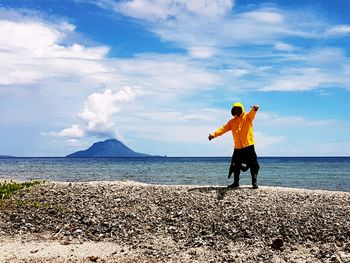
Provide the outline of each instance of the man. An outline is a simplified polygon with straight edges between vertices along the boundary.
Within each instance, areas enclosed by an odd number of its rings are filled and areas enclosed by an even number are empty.
[[[233,104],[231,111],[233,118],[230,120],[223,126],[213,133],[208,135],[208,139],[211,140],[231,130],[233,135],[235,145],[230,167],[229,172],[228,178],[230,178],[233,172],[234,176],[234,182],[230,185],[228,187],[236,188],[239,187],[240,174],[241,168],[244,172],[250,168],[253,189],[258,189],[257,179],[259,168],[257,157],[254,147],[253,121],[258,110],[260,106],[256,105],[252,106],[250,111],[246,113],[243,106],[241,102],[237,102]]]

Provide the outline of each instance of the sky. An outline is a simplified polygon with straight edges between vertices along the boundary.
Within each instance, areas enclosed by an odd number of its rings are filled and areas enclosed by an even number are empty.
[[[258,156],[350,156],[350,12],[350,0],[270,0],[37,0],[0,0],[0,154],[18,156],[63,156],[88,147],[95,142],[115,137],[134,150],[143,153],[172,156],[231,156],[233,148],[233,140],[230,132],[209,142],[207,137],[231,118],[230,112],[233,102],[241,101],[248,112],[251,105],[258,104],[260,108],[254,121],[255,145]]]

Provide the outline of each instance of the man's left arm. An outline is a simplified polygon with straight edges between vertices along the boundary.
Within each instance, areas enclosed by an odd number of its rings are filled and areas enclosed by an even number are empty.
[[[248,113],[249,118],[252,120],[254,120],[256,113],[259,109],[259,105],[255,104],[256,105],[251,106],[251,109]]]

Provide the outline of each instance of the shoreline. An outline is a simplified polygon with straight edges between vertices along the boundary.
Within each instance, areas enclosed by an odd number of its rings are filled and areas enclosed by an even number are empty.
[[[18,191],[8,198],[1,200],[0,233],[4,238],[0,243],[0,262],[64,262],[91,262],[94,256],[97,262],[212,262],[228,261],[237,262],[350,262],[350,192],[261,186],[256,191],[249,186],[243,186],[237,189],[229,189],[224,186],[162,185],[147,184],[131,181],[93,181],[91,182],[48,182]],[[89,249],[101,246],[100,252],[95,252]],[[282,242],[279,247],[274,243]]]
[[[181,184],[159,184],[147,183],[131,180],[118,180],[108,181],[104,180],[88,181],[71,181],[73,182],[66,181],[62,181],[46,180],[38,179],[26,180],[8,179],[0,178],[0,184],[5,182],[9,182],[22,183],[30,181],[41,181],[44,183],[50,183],[60,185],[71,185],[75,184],[77,185],[82,184],[80,185],[86,184],[94,186],[103,185],[116,185],[135,186],[172,187],[177,188],[175,187],[192,188],[215,188],[220,189],[218,188],[226,189],[228,185],[203,185]],[[350,193],[350,191],[323,189],[298,188],[298,187],[273,186],[263,185],[258,184],[260,190],[269,190],[292,191],[302,191],[300,192],[309,191],[317,192],[344,193]],[[245,185],[240,185],[239,189],[252,189],[252,186],[249,184]]]

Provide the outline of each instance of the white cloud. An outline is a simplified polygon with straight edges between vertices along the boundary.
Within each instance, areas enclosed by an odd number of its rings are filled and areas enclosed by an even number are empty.
[[[131,59],[116,59],[109,65],[116,69],[114,75],[118,74],[119,81],[125,84],[131,83],[134,86],[142,87],[144,93],[155,93],[159,96],[164,96],[167,94],[175,94],[177,95],[190,92],[194,90],[201,90],[215,86],[220,82],[220,77],[206,68],[202,64],[182,56],[168,55],[144,55]]]
[[[173,111],[169,111],[155,112],[149,111],[145,113],[143,113],[137,114],[143,119],[160,122],[165,121],[171,120],[172,122],[179,123],[183,122],[181,123],[206,122],[213,121],[217,118],[215,117],[219,114],[215,111],[210,109],[199,109],[195,110],[191,109],[193,110],[188,110],[185,112]]]
[[[66,141],[70,145],[77,144],[79,139],[83,138],[85,136],[95,136],[105,138],[113,138],[117,137],[121,138],[123,137],[118,130],[116,113],[121,112],[123,106],[131,102],[135,99],[136,93],[129,87],[125,87],[116,91],[110,89],[106,89],[102,92],[96,92],[88,96],[83,106],[78,112],[78,116],[83,125],[80,126],[75,124],[58,132],[42,132],[41,135],[48,136],[70,138]],[[75,143],[70,143],[70,139],[75,139],[71,141]]]
[[[242,15],[243,18],[247,18],[247,20],[249,20],[254,21],[258,23],[277,24],[281,24],[283,21],[283,16],[282,14],[272,10],[258,10],[260,11],[255,11],[244,13]]]
[[[78,125],[73,125],[71,126],[73,127],[64,129],[57,134],[58,136],[63,137],[76,138],[80,138],[84,136],[84,131],[80,129]]]
[[[327,35],[325,36],[338,36],[349,35],[350,33],[350,25],[336,25],[327,30],[325,34]]]
[[[80,111],[78,115],[81,119],[87,123],[87,131],[95,134],[104,133],[108,133],[115,134],[115,122],[113,118],[114,114],[121,111],[121,105],[127,103],[135,99],[135,94],[130,87],[125,87],[118,91],[114,92],[110,89],[106,89],[103,93],[95,93],[91,94],[85,102],[83,107]]]
[[[297,116],[281,116],[275,113],[267,112],[260,112],[257,118],[259,125],[265,126],[274,126],[278,127],[293,126],[321,126],[328,127],[337,124],[341,123],[340,122],[334,119],[323,119],[317,120],[307,119],[303,117]]]
[[[344,63],[348,63],[349,61],[344,52],[342,49],[336,48],[327,47],[325,48],[313,49],[306,53],[300,53],[298,59],[301,61],[306,63],[310,65],[319,66],[325,66],[327,65],[338,66]]]
[[[292,45],[285,43],[281,42],[277,42],[274,46],[276,50],[283,51],[293,51],[295,49]]]
[[[237,67],[237,68],[228,69],[224,69],[223,71],[229,73],[229,76],[231,76],[235,78],[238,78],[245,75],[250,73],[251,71],[250,69]]]
[[[67,75],[71,76],[75,76],[82,79],[97,80],[102,73],[110,71],[101,62],[105,57],[108,51],[108,47],[86,47],[76,43],[69,45],[60,44],[66,39],[67,34],[71,34],[75,29],[73,25],[65,23],[55,24],[51,24],[35,19],[30,20],[27,18],[23,21],[15,21],[0,19],[0,58],[2,62],[0,68],[0,84],[6,85],[17,84],[27,84],[50,78],[60,78],[64,79]]]
[[[336,48],[329,48],[328,47],[304,51],[298,50],[285,57],[272,58],[272,67],[260,74],[262,78],[262,87],[258,90],[265,91],[308,91],[312,90],[336,87],[346,89],[350,89],[350,78],[347,71],[350,66],[350,61],[342,49]],[[256,69],[255,74],[259,73]],[[293,62],[292,66],[289,65]]]
[[[255,140],[255,144],[257,148],[257,150],[264,150],[272,146],[273,145],[284,143],[286,140],[287,139],[283,136],[276,136],[268,135],[262,132],[257,131],[256,130],[254,134]]]
[[[302,65],[298,68],[283,68],[269,83],[264,85],[259,91],[308,91],[331,86],[340,87],[350,89],[350,78],[345,74],[341,64],[331,68],[328,67],[332,65],[325,65],[324,67],[303,67]],[[332,64],[335,62],[331,57],[330,59]],[[314,60],[312,64],[316,64]]]
[[[38,22],[14,22],[6,20],[0,20],[0,28],[1,34],[0,43],[2,49],[23,49],[23,51],[27,51],[33,49],[38,52],[38,50],[40,53],[43,47],[49,48],[56,44],[59,39],[62,38],[62,33],[56,30]],[[28,41],[28,40],[32,38],[32,41]],[[13,34],[14,31],[17,34]]]
[[[68,140],[72,140],[75,141],[85,135],[85,132],[77,125],[72,125],[72,127],[64,129],[59,132],[41,132],[41,135],[44,136],[61,137],[65,137],[70,139]]]
[[[123,1],[119,2],[103,1],[102,5],[106,7],[111,5],[114,9],[114,10],[135,18],[152,22],[164,22],[169,20],[178,19],[189,16],[197,16],[209,18],[214,18],[222,16],[228,13],[233,7],[233,0],[214,0],[210,1],[204,0],[194,0],[190,1],[182,0],[132,0],[130,1]]]
[[[214,48],[210,47],[190,47],[188,50],[190,55],[195,58],[208,58],[213,56],[216,52],[216,50]]]
[[[189,1],[183,0],[136,0],[116,2],[103,0],[94,3],[106,9],[112,9],[116,12],[134,18],[145,23],[148,29],[156,33],[162,39],[176,43],[181,47],[187,49],[190,54],[200,58],[209,57],[216,54],[216,49],[224,47],[236,46],[248,43],[260,43],[264,44],[269,43],[278,36],[289,35],[295,35],[296,30],[292,30],[293,26],[286,22],[288,14],[276,8],[257,8],[251,11],[243,12],[232,14],[232,9],[235,2],[228,0],[218,0],[214,1],[198,0]],[[198,48],[198,43],[205,43],[205,48],[201,47]]]
[[[283,37],[296,37],[316,39],[323,37],[325,24],[307,12],[293,11],[288,11],[273,7],[262,7],[256,6],[250,10],[241,12],[232,12],[234,5],[234,1],[226,0],[217,0],[213,1],[201,0],[194,0],[190,1],[182,0],[137,0],[121,1],[117,2],[109,0],[101,0],[94,3],[106,9],[112,10],[123,15],[131,17],[145,23],[148,29],[159,35],[161,39],[173,42],[186,49],[192,54],[198,43],[206,43],[206,47],[213,50],[226,47],[238,46],[248,44],[273,44],[279,39]],[[334,28],[333,31],[347,31],[346,27]],[[279,45],[280,49],[281,48],[290,50],[291,46]],[[206,57],[216,54],[211,52],[205,52]]]
[[[280,77],[276,77],[272,82],[272,83],[265,87],[261,88],[261,91],[302,91],[315,89],[324,83],[327,83],[329,80],[328,76],[326,76],[320,72],[320,70],[316,68],[301,68],[297,69],[292,69],[285,75]]]
[[[269,43],[279,36],[286,35],[288,25],[284,24],[283,19],[283,14],[278,10],[273,11],[262,9],[263,10],[249,11],[229,16],[223,16],[219,17],[214,21],[209,22],[204,18],[197,18],[195,22],[191,22],[193,18],[191,17],[171,23],[166,23],[166,25],[154,25],[152,30],[164,39],[175,42],[185,48],[190,48],[198,43],[205,43],[215,49],[242,45],[247,44],[264,44]]]

